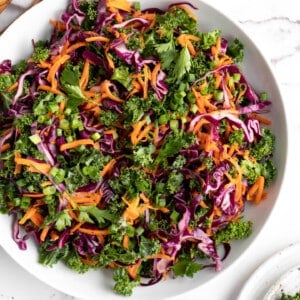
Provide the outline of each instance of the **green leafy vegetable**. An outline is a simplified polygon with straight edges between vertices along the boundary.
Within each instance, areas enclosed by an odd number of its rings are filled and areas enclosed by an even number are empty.
[[[263,128],[262,131],[262,137],[256,145],[251,149],[250,153],[255,159],[259,161],[260,160],[271,155],[273,153],[275,145],[275,137],[271,130],[267,128]]]
[[[38,63],[39,61],[43,61],[47,59],[49,57],[50,51],[49,47],[48,46],[46,41],[39,41],[35,43],[34,47],[34,51],[32,55],[32,58],[34,62]]]
[[[253,223],[250,221],[237,220],[239,221],[234,222],[230,222],[226,227],[226,228],[216,233],[215,238],[215,240],[217,244],[224,243],[229,243],[233,240],[239,240],[247,238],[252,232]]]
[[[115,281],[114,291],[121,295],[128,296],[132,295],[133,288],[139,285],[140,281],[139,279],[133,280],[131,280],[128,274],[125,269],[121,268],[115,268],[113,272],[113,278]]]
[[[244,47],[238,38],[234,39],[233,43],[229,45],[227,50],[227,54],[234,58],[235,61],[238,62],[242,62],[244,57]]]

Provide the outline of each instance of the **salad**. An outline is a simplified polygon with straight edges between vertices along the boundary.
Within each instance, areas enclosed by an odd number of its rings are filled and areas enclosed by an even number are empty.
[[[193,11],[197,8],[187,2],[176,2],[163,10],[155,8],[142,9],[138,2],[131,4],[125,0],[71,0],[59,20],[51,20],[52,33],[48,40],[32,41],[33,49],[31,57],[14,64],[8,59],[0,63],[0,211],[13,219],[13,238],[21,250],[26,250],[28,238],[35,238],[38,247],[40,264],[51,266],[61,261],[76,272],[83,273],[91,269],[110,268],[115,283],[114,292],[129,296],[135,287],[151,285],[171,277],[192,276],[203,268],[222,269],[222,262],[230,252],[231,241],[248,237],[252,230],[252,221],[243,219],[246,205],[256,205],[268,197],[265,188],[269,186],[277,173],[272,158],[276,139],[269,126],[272,122],[262,114],[270,110],[271,102],[265,92],[258,95],[244,76],[239,65],[243,61],[244,48],[240,40],[227,41],[218,29],[207,32],[200,32],[197,19]]]

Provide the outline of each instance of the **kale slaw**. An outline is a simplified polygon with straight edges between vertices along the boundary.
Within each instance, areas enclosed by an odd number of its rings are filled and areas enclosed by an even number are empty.
[[[260,125],[270,123],[259,114],[271,104],[262,95],[259,99],[235,64],[241,58],[242,48],[237,39],[229,47],[218,31],[203,34],[197,30],[196,22],[187,9],[177,5],[170,7],[167,13],[154,9],[140,13],[137,6],[128,13],[126,2],[118,1],[119,8],[113,1],[107,1],[108,11],[103,3],[81,3],[73,0],[73,6],[63,17],[63,21],[52,22],[55,29],[51,42],[35,43],[34,54],[21,71],[5,62],[1,64],[2,80],[12,80],[1,93],[3,104],[10,104],[3,110],[1,148],[2,169],[1,174],[3,201],[1,208],[16,217],[15,238],[21,248],[27,247],[24,238],[18,236],[18,226],[25,226],[29,234],[35,235],[40,244],[41,262],[51,265],[60,260],[79,272],[103,266],[113,268],[117,292],[128,293],[145,278],[141,284],[152,284],[170,274],[191,276],[206,265],[199,259],[210,258],[217,270],[221,269],[221,260],[216,247],[220,244],[228,245],[231,239],[246,236],[250,233],[250,223],[241,219],[245,200],[253,200],[258,203],[265,196],[262,188],[272,180],[275,170],[271,160],[274,141],[272,133]]]

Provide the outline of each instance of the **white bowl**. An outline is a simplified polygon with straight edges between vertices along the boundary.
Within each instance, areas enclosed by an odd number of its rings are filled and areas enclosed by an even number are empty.
[[[230,268],[247,250],[263,229],[277,201],[284,175],[287,152],[287,126],[284,106],[278,86],[268,63],[259,50],[251,40],[240,28],[236,23],[206,3],[199,0],[188,1],[200,9],[194,12],[199,18],[200,27],[203,32],[215,29],[222,29],[222,35],[230,41],[237,37],[245,45],[245,58],[242,64],[244,74],[257,92],[267,91],[273,104],[269,117],[272,120],[276,120],[271,127],[277,137],[277,145],[274,159],[278,170],[278,175],[275,182],[270,186],[268,193],[268,200],[262,202],[259,206],[249,205],[246,210],[246,219],[252,220],[254,224],[253,234],[247,239],[233,243],[231,252],[224,263],[224,269]],[[108,271],[91,271],[83,275],[78,274],[59,264],[51,268],[40,265],[37,261],[38,255],[36,247],[32,241],[28,243],[28,251],[20,251],[11,237],[11,221],[9,217],[0,215],[0,244],[11,256],[18,263],[28,271],[49,285],[63,292],[80,298],[91,299],[101,298],[110,299],[120,298],[112,292],[113,281]],[[32,50],[31,39],[37,40],[48,38],[50,33],[49,19],[57,19],[66,6],[68,0],[45,0],[21,16],[0,38],[0,61],[9,57],[14,62],[29,56]],[[180,278],[163,281],[153,286],[135,288],[133,296],[129,299],[153,299],[154,295],[161,299],[181,294],[205,284],[221,274],[210,268],[197,273],[193,278]],[[177,2],[173,0],[141,0],[142,7],[153,7],[164,8],[169,4]]]

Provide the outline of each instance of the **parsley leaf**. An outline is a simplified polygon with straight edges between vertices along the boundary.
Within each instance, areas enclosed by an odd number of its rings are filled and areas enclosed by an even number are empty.
[[[84,96],[80,88],[79,84],[80,74],[81,74],[80,70],[81,66],[79,65],[74,66],[70,63],[68,63],[63,70],[61,74],[60,81],[61,84],[63,89],[66,93],[68,97],[67,106],[67,107],[72,109],[73,110],[77,108],[83,101],[85,97]]]
[[[105,227],[106,224],[107,226],[107,221],[114,222],[115,218],[114,215],[113,215],[107,211],[91,205],[92,206],[80,206],[78,207],[80,212],[87,213],[89,216],[88,221],[91,221],[92,219],[92,218],[96,220],[100,228]],[[81,217],[82,219],[82,215],[80,215]]]
[[[195,273],[196,273],[204,267],[200,264],[196,262],[194,262],[190,259],[186,258],[183,259],[179,259],[178,261],[173,267],[174,274],[177,276],[184,276],[193,277]]]
[[[188,46],[186,46],[181,49],[179,56],[177,60],[173,71],[173,75],[178,82],[182,79],[184,75],[190,71],[192,65],[191,60],[191,56],[187,47]]]
[[[58,231],[62,231],[63,230],[67,227],[71,225],[72,218],[71,217],[69,214],[67,209],[66,209],[55,215],[56,222],[55,223],[55,227]]]

